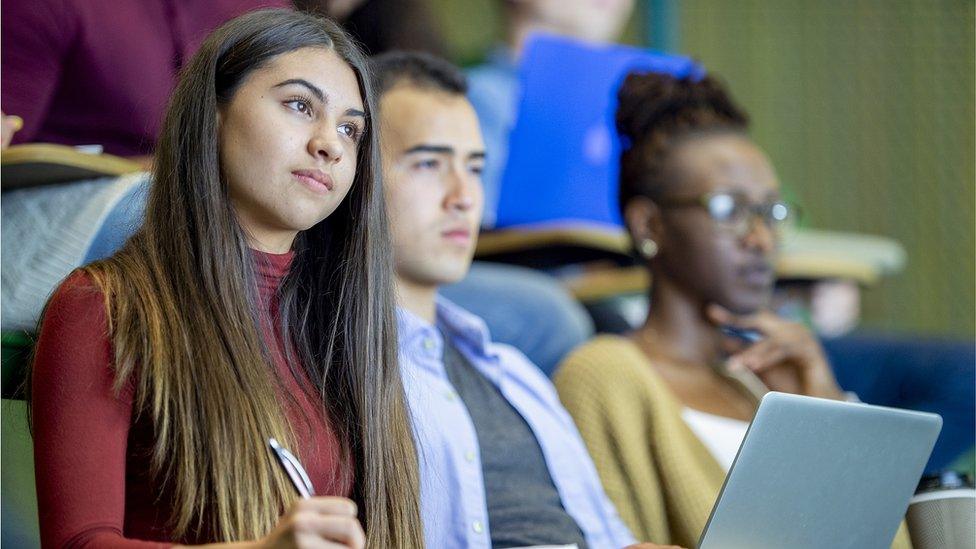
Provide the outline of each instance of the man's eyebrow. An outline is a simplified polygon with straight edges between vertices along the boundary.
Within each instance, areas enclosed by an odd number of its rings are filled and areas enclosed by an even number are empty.
[[[410,148],[405,151],[405,154],[410,154],[423,152],[453,155],[454,153],[454,148],[446,145],[437,145],[421,144]]]
[[[486,157],[486,153],[483,151],[475,151],[477,152],[473,152],[467,157],[471,160],[479,159],[483,159]]]
[[[320,102],[325,103],[326,99],[325,93],[321,89],[304,79],[299,78],[295,79],[289,79],[272,86],[276,88],[291,85],[299,85],[308,89]]]

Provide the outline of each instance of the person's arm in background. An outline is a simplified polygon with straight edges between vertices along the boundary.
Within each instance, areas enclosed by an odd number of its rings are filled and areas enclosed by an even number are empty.
[[[22,119],[22,128],[11,136],[13,144],[32,141],[43,124],[62,74],[62,65],[74,39],[77,23],[69,3],[55,0],[35,0],[30,2],[3,2],[0,7],[3,25],[0,35],[0,66],[3,76],[0,86],[1,107],[4,114],[4,142],[7,136],[7,116],[14,115]]]
[[[0,128],[2,128],[2,140],[0,140],[0,150],[5,149],[9,146],[14,134],[22,128],[23,124],[23,120],[19,116],[13,115],[7,115],[0,110]]]

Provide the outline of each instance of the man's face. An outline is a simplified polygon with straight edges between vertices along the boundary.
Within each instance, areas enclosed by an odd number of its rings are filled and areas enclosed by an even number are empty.
[[[484,202],[481,180],[485,149],[476,113],[465,96],[402,84],[385,93],[380,100],[381,141],[385,187],[391,219],[397,277],[401,282],[421,286],[437,286],[462,280],[473,258]]]

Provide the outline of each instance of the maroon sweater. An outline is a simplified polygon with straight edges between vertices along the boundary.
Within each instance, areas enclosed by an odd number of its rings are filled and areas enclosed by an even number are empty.
[[[77,273],[69,277],[56,292],[46,310],[37,345],[32,384],[36,480],[42,544],[46,547],[93,547],[132,548],[168,546],[172,543],[201,543],[213,540],[197,539],[174,540],[165,527],[170,511],[168,499],[148,473],[148,453],[153,443],[153,431],[148,419],[133,420],[134,385],[129,384],[118,398],[113,393],[112,345],[108,337],[103,297],[86,274]],[[308,472],[318,495],[350,496],[354,479],[351,469],[340,469],[339,444],[319,399],[303,391],[284,360],[282,340],[267,321],[264,335],[274,362],[274,368],[298,406],[291,406],[283,394],[280,399],[300,438],[296,453]],[[294,254],[273,255],[254,252],[258,267],[259,289],[266,320],[274,317],[270,312],[276,308],[275,294]]]

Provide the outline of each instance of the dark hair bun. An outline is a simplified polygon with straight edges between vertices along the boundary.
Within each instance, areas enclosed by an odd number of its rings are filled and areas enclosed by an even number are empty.
[[[618,93],[616,124],[623,146],[620,168],[619,203],[622,211],[633,197],[640,195],[654,197],[663,192],[666,186],[665,165],[673,145],[679,137],[696,132],[723,131],[746,131],[748,123],[747,115],[731,99],[721,83],[709,76],[698,79],[694,77],[677,78],[666,74],[643,72],[632,72],[625,79]]]
[[[666,74],[643,72],[632,72],[625,79],[618,93],[618,105],[616,113],[616,124],[618,133],[634,144],[649,138],[665,138],[689,131],[723,128],[745,129],[748,124],[747,115],[734,104],[723,86],[710,76],[695,80],[691,77],[677,78]]]

